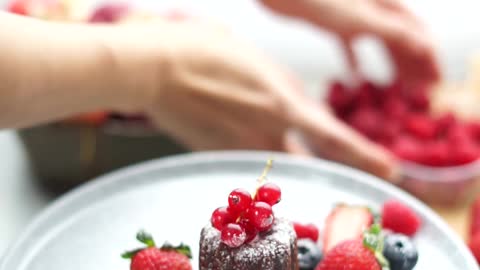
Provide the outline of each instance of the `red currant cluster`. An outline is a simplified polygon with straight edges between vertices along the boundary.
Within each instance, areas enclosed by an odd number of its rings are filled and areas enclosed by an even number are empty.
[[[258,188],[257,192],[253,197],[249,192],[243,189],[236,189],[231,192],[228,198],[228,207],[220,207],[213,212],[211,219],[212,226],[221,232],[221,239],[223,243],[233,248],[238,247],[255,239],[258,233],[267,232],[272,228],[274,221],[274,215],[272,210],[272,206],[278,203],[281,199],[281,191],[279,187],[272,183],[266,183]]]

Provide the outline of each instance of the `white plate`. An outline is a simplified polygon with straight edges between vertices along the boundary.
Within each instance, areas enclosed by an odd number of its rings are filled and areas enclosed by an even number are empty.
[[[152,233],[160,243],[166,240],[174,243],[182,241],[192,246],[195,258],[193,263],[197,269],[198,245],[200,230],[208,221],[212,212],[215,208],[226,204],[228,193],[236,187],[253,188],[268,158],[273,157],[275,161],[268,178],[282,186],[283,200],[275,209],[277,216],[283,216],[299,221],[314,222],[320,225],[334,204],[338,202],[358,203],[378,207],[388,198],[396,198],[406,203],[418,212],[424,221],[424,225],[415,240],[419,249],[420,259],[416,269],[478,270],[476,263],[465,246],[440,218],[420,202],[394,187],[358,171],[339,165],[319,160],[298,158],[275,153],[233,152],[211,152],[180,156],[159,160],[136,166],[105,176],[70,193],[60,199],[40,215],[20,237],[0,264],[0,270],[82,270],[129,269],[129,262],[119,257],[124,250],[139,246],[135,239],[135,234],[141,227]]]

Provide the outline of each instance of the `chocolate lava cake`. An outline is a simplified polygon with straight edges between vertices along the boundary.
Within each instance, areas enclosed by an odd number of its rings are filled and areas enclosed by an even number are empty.
[[[276,218],[275,222],[271,230],[263,234],[259,234],[251,243],[245,244],[237,248],[232,248],[222,243],[220,236],[220,232],[209,224],[203,229],[201,233],[199,262],[200,270],[298,270],[297,255],[297,244],[296,235],[292,225],[288,220]]]

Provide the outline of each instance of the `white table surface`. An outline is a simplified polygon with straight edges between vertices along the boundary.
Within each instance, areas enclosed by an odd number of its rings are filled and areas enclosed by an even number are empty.
[[[142,0],[141,5],[153,7],[157,6],[170,7],[187,7],[202,14],[209,14],[228,22],[236,31],[250,39],[279,62],[288,65],[306,81],[313,90],[321,80],[319,74],[330,75],[340,74],[345,70],[335,41],[330,36],[299,24],[276,18],[257,8],[257,4],[252,0],[227,1],[223,0],[161,0]],[[12,131],[1,131],[0,137],[0,256],[7,246],[35,215],[51,201],[51,197],[43,192],[41,188],[35,185],[35,178],[30,171],[26,156],[18,139]],[[480,0],[452,0],[448,1],[428,0],[419,1],[409,0],[407,2],[431,27],[438,42],[443,68],[448,79],[462,80],[466,72],[468,59],[476,49],[480,49]],[[362,46],[363,60],[369,74],[385,74],[386,67],[382,64],[378,53],[373,46]],[[0,0],[1,5],[6,0]]]

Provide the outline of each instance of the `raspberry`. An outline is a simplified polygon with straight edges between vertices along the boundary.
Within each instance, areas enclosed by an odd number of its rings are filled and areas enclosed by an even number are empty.
[[[426,144],[425,151],[423,158],[423,164],[428,165],[440,167],[441,166],[445,166],[449,165],[450,154],[449,151],[449,146],[446,142],[442,141],[439,141],[435,142],[430,142]]]
[[[394,97],[390,97],[385,100],[385,101],[382,106],[382,109],[385,114],[395,120],[403,120],[407,114],[408,110],[408,107],[406,103],[402,100],[398,98]]]
[[[347,111],[351,106],[353,101],[353,96],[351,92],[347,89],[345,85],[338,81],[334,81],[330,86],[330,87],[327,99],[330,105],[335,111],[340,113],[343,112]]]
[[[421,220],[414,211],[407,206],[400,202],[395,200],[391,200],[384,203],[382,210],[382,223],[384,228],[392,230],[393,232],[400,233],[404,234],[408,236],[413,236],[417,232],[421,225]]]
[[[361,240],[351,240],[340,243],[336,246],[327,253],[325,257],[315,269],[318,270],[338,270],[342,269],[363,270],[380,270],[382,269],[376,258],[374,254],[371,250],[364,246]]]
[[[463,125],[459,123],[454,125],[448,130],[447,134],[447,138],[450,144],[452,145],[463,144],[471,141],[471,137],[468,130],[466,125]]]
[[[469,132],[471,138],[472,138],[476,141],[480,141],[480,122],[470,122],[472,123],[468,123],[466,127],[468,132]]]
[[[427,112],[429,109],[430,105],[429,92],[429,88],[425,85],[418,85],[413,87],[408,91],[407,96],[407,101],[409,102],[410,106],[414,111],[421,112]]]
[[[353,112],[348,121],[352,127],[353,127],[358,131],[364,135],[372,139],[377,138],[380,133],[382,122],[379,112],[375,110],[370,108],[365,107],[357,110],[358,111]]]
[[[384,143],[386,145],[390,145],[395,142],[396,139],[401,135],[402,129],[401,125],[396,121],[393,119],[387,119],[383,124],[382,129],[380,129],[380,133],[379,138],[380,136],[380,142]]]
[[[415,139],[407,136],[401,136],[394,142],[391,148],[392,151],[397,157],[414,162],[421,162],[423,159],[424,153],[419,142]]]
[[[426,139],[428,140],[433,138],[436,134],[436,123],[430,118],[425,115],[418,114],[414,114],[407,117],[405,124],[405,127],[408,132],[418,138],[422,139]]]
[[[302,224],[294,221],[293,225],[298,239],[309,239],[315,242],[317,242],[319,237],[319,229],[313,224]]]
[[[477,233],[470,239],[469,244],[468,244],[471,251],[478,263],[480,264],[480,233]]]
[[[452,113],[447,113],[443,115],[436,119],[436,125],[437,133],[441,135],[443,135],[447,134],[449,130],[457,124],[457,120],[454,114]]]
[[[480,152],[477,145],[474,143],[470,141],[460,143],[456,144],[451,144],[450,147],[450,164],[453,165],[462,165],[470,163],[476,160],[480,157]]]
[[[380,95],[381,92],[376,87],[373,83],[366,81],[359,86],[360,87],[356,90],[356,94],[354,100],[357,105],[363,107],[371,107],[375,106],[379,103]]]

